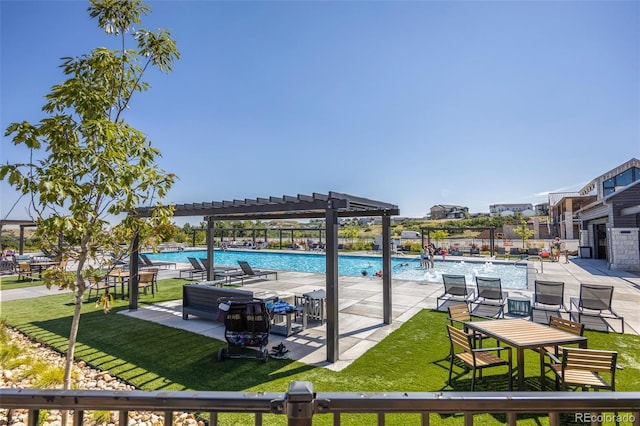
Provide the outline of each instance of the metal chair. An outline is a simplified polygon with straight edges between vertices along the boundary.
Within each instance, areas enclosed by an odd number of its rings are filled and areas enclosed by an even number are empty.
[[[562,312],[569,312],[564,303],[564,282],[553,281],[535,280],[534,285],[534,290],[532,312],[532,320],[536,322],[545,323],[549,323],[550,319],[555,316],[560,317]],[[536,321],[536,312],[544,312],[544,320]]]
[[[458,275],[442,274],[444,286],[444,293],[437,297],[437,302],[436,311],[442,306],[441,301],[455,301],[467,303],[472,299],[475,294],[474,290],[467,287],[466,279],[465,275]]]
[[[193,276],[197,274],[202,278],[206,276],[207,271],[205,267],[201,265],[197,258],[191,257],[187,257],[187,258],[191,265],[191,268],[185,269],[179,269],[179,277],[182,277],[182,274],[185,273],[189,275],[189,279],[193,279]]]
[[[602,319],[607,332],[612,327],[605,319],[613,319],[620,320],[621,324],[621,333],[624,333],[624,318],[618,315],[612,308],[612,299],[614,287],[610,286],[590,284],[581,284],[579,298],[571,298],[571,315],[574,320],[577,316],[577,322],[584,322],[582,317],[597,317]]]
[[[477,292],[477,296],[471,303],[475,305],[475,307],[471,312],[475,314],[482,314],[483,316],[499,318],[504,317],[504,308],[507,302],[507,293],[502,291],[501,278],[476,277]]]

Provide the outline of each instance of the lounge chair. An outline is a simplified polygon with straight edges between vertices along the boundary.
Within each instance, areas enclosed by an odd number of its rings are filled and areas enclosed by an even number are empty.
[[[214,272],[219,271],[237,271],[238,267],[233,266],[215,265],[214,266]],[[208,262],[207,258],[200,258],[199,260],[206,269]]]
[[[535,280],[532,311],[532,321],[541,323],[548,324],[551,318],[555,316],[560,317],[562,312],[569,312],[564,303],[564,282],[554,281]],[[536,312],[544,314],[544,318],[539,318],[540,315],[536,316]]]
[[[506,259],[507,257],[505,247],[496,247],[496,249],[494,257],[496,259]]]
[[[584,317],[600,318],[605,327],[605,332],[612,328],[606,319],[613,319],[620,320],[621,324],[621,333],[624,333],[624,318],[620,316],[612,310],[612,298],[614,287],[610,286],[590,284],[581,284],[579,298],[571,298],[571,309],[570,313],[573,319],[582,322]],[[585,322],[585,327],[591,324],[597,325],[593,321]]]
[[[444,289],[444,293],[437,297],[437,302],[436,311],[448,301],[455,301],[467,303],[474,297],[474,290],[468,288],[465,275],[458,275],[442,274]]]
[[[145,254],[139,254],[139,256],[142,261],[144,267],[156,267],[160,268],[165,267],[168,269],[171,268],[172,265],[175,270],[177,264],[175,263],[177,262],[159,261],[153,261]]]
[[[232,279],[236,278],[240,279],[241,284],[243,284],[243,278],[245,274],[236,267],[224,266],[214,266],[213,273],[213,277],[214,281],[221,280],[225,280],[227,284],[230,284]],[[208,261],[206,258],[202,258],[198,259],[192,258],[194,260],[190,260],[193,266],[198,265],[202,270],[203,274],[207,275],[206,274],[208,270],[207,265]]]
[[[275,275],[275,279],[277,280],[277,272],[275,271],[254,269],[250,266],[248,262],[244,261],[237,261],[243,273],[247,276],[254,277],[265,277],[269,275]]]
[[[504,317],[504,310],[507,300],[507,293],[502,291],[501,278],[476,277],[477,292],[477,296],[471,303],[476,306],[472,309],[472,313],[483,316],[499,318]]]
[[[194,275],[199,275],[202,280],[206,275],[206,269],[200,264],[196,258],[192,257],[187,257],[191,265],[191,268],[179,270],[179,277],[182,277],[182,273],[189,274],[189,279],[193,279]]]
[[[517,248],[511,247],[509,253],[509,259],[513,257],[514,258],[522,259],[524,257],[522,256],[526,257],[526,255],[523,255],[521,254],[519,249]]]

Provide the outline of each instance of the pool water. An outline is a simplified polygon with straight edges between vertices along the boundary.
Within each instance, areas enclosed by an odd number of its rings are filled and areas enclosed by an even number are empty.
[[[442,282],[442,274],[454,274],[465,275],[469,283],[474,282],[476,276],[501,278],[503,287],[513,289],[527,289],[527,271],[526,264],[500,263],[493,263],[489,261],[467,261],[445,260],[436,259],[434,269],[421,269],[419,260],[414,258],[401,258],[393,257],[392,262],[392,278],[425,282]],[[214,263],[221,265],[237,265],[237,260],[245,260],[254,268],[270,269],[317,273],[325,273],[326,262],[324,254],[311,253],[290,253],[263,251],[220,251],[216,250],[214,256]],[[380,256],[338,255],[338,275],[355,276],[375,276],[375,272],[382,270],[382,260]],[[189,263],[187,257],[206,258],[206,250],[196,251],[170,252],[147,254],[152,259]]]

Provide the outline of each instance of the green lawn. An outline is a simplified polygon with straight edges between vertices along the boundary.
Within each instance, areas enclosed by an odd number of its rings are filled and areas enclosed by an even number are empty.
[[[105,314],[91,302],[85,302],[80,326],[76,356],[145,390],[183,390],[256,391],[285,392],[290,382],[297,380],[311,381],[318,392],[367,391],[466,391],[470,389],[470,374],[459,374],[452,387],[447,386],[449,345],[446,330],[447,314],[425,309],[343,371],[335,372],[289,360],[269,360],[268,364],[250,359],[234,359],[217,362],[215,355],[226,343],[199,335],[120,315],[116,312],[128,308],[128,301],[117,300],[111,313]],[[70,293],[31,299],[0,302],[1,316],[5,322],[58,349],[65,351],[73,307]],[[624,368],[617,373],[616,384],[619,391],[637,391],[640,387],[640,336],[586,331],[590,348],[619,350],[619,364]],[[160,280],[156,297],[140,295],[140,305],[181,298],[183,279]],[[484,371],[484,376],[476,385],[477,391],[507,390],[506,367]],[[527,385],[531,389],[539,388],[538,354],[528,350],[526,364]],[[409,425],[418,423],[418,416],[387,415],[387,424]],[[343,425],[376,423],[373,416],[343,416]],[[431,416],[431,424],[464,424],[461,416]],[[503,424],[504,415],[477,415],[478,424]],[[521,425],[549,424],[546,417],[531,416],[518,421]],[[227,415],[228,424],[244,424],[248,418],[236,415]],[[265,416],[265,424],[283,424],[283,418]],[[329,416],[320,416],[316,424],[332,424]],[[456,367],[457,374],[464,372]]]
[[[0,276],[0,290],[7,290],[21,288],[37,286],[43,285],[43,281],[38,279],[34,280],[18,280],[16,275],[12,276]]]

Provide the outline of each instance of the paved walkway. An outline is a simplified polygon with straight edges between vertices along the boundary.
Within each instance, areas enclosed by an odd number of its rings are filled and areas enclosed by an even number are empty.
[[[283,341],[290,352],[290,358],[312,365],[321,366],[338,371],[344,368],[403,324],[423,308],[436,308],[436,298],[444,291],[441,283],[423,283],[412,281],[394,280],[392,294],[392,325],[383,325],[382,292],[382,280],[375,277],[341,277],[339,283],[339,360],[332,364],[326,363],[326,327],[318,322],[312,323],[304,330],[287,338],[275,335],[270,335],[269,348]],[[613,306],[618,314],[625,318],[625,333],[637,334],[640,329],[640,314],[637,307],[640,303],[640,274],[608,270],[604,261],[589,259],[573,259],[570,263],[529,262],[529,288],[525,290],[509,290],[509,296],[532,297],[534,280],[565,281],[565,302],[569,306],[569,297],[578,297],[580,283],[589,283],[615,285]],[[181,299],[142,307],[135,311],[120,311],[125,315],[199,333],[224,341],[224,325],[192,316],[186,321],[181,318]],[[325,287],[325,274],[281,271],[277,279],[245,281],[244,290],[300,294]],[[2,291],[0,295],[1,301],[55,294],[59,290],[42,287],[28,288]],[[176,277],[180,268],[188,269],[188,265],[178,265],[178,270],[161,270],[159,279]],[[620,330],[620,321],[612,321],[611,326],[616,330]]]

